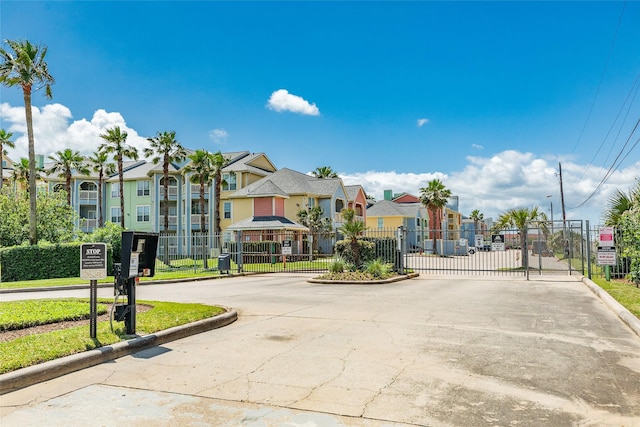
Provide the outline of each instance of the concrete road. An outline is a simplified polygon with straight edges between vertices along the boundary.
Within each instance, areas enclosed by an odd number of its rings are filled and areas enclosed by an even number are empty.
[[[640,426],[640,339],[576,277],[552,277],[526,281],[521,278],[431,278],[425,276],[388,285],[323,285],[306,283],[305,277],[281,274],[189,283],[139,286],[138,299],[204,302],[237,308],[240,319],[229,326],[162,345],[24,389],[0,396],[0,425],[5,426],[336,426]],[[76,295],[86,296],[87,290],[47,293],[48,297]],[[0,300],[13,299],[15,294],[4,294]],[[17,297],[42,297],[37,294],[23,294]],[[102,296],[109,296],[109,290],[101,290]]]

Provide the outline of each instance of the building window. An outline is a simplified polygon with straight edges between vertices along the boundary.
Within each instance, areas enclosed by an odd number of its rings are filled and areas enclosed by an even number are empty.
[[[150,220],[150,207],[147,205],[143,206],[137,206],[136,210],[137,212],[137,222],[149,222]]]
[[[142,181],[137,181],[137,195],[138,197],[149,196],[150,194],[150,181],[146,180]]]
[[[111,183],[111,197],[114,198],[119,198],[119,183]]]
[[[315,199],[313,198],[308,198],[308,200],[307,205],[309,209],[314,208],[315,206]]]
[[[336,199],[335,206],[335,212],[340,213],[344,208],[344,201],[341,199]]]
[[[384,226],[384,217],[383,219],[382,217],[377,219],[378,229],[382,229]]]
[[[231,219],[231,202],[224,202],[223,207],[223,218],[226,219]]]
[[[112,207],[111,210],[111,222],[119,224],[121,221],[121,214],[120,207]]]
[[[195,215],[196,214],[200,214],[202,213],[200,207],[200,201],[198,200],[192,200],[191,203],[191,214]],[[205,199],[204,210],[206,211],[204,212],[206,215],[208,207],[208,203]]]
[[[222,190],[225,191],[235,191],[237,188],[237,180],[236,175],[233,171],[229,173],[223,173],[222,176],[223,181],[222,184]]]

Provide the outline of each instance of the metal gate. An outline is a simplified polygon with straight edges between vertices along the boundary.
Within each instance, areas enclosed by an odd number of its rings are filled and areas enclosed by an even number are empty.
[[[582,274],[584,270],[585,237],[581,220],[569,221],[542,221],[529,223],[522,229],[502,229],[475,236],[470,232],[464,232],[448,230],[431,230],[423,232],[402,231],[404,237],[403,252],[404,267],[419,272],[448,275],[504,275],[529,277],[530,274]]]

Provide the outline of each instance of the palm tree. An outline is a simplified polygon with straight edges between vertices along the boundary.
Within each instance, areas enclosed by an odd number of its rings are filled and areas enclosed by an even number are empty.
[[[192,161],[183,169],[187,173],[191,173],[190,181],[195,184],[199,184],[200,227],[204,268],[208,268],[208,258],[206,252],[206,240],[204,234],[206,230],[205,203],[205,185],[209,185],[213,179],[214,171],[213,163],[214,163],[213,155],[204,149],[199,149],[187,157]]]
[[[180,162],[186,158],[187,153],[183,146],[176,140],[176,131],[166,131],[157,133],[156,137],[147,138],[150,144],[150,148],[145,148],[144,151],[145,156],[150,157],[156,155],[152,159],[153,163],[157,164],[162,160],[163,168],[163,177],[164,199],[163,213],[164,217],[164,229],[166,232],[169,228],[169,193],[168,189],[169,183],[169,167],[172,162]],[[164,246],[168,251],[168,245]]]
[[[430,228],[434,230],[433,235],[433,253],[437,255],[436,240],[436,228],[437,224],[435,220],[436,218],[441,217],[441,211],[446,205],[451,195],[451,191],[445,187],[443,183],[438,179],[429,180],[427,187],[420,188],[420,196],[419,198],[422,204],[433,214],[430,216],[434,218],[434,223],[432,228],[430,223]]]
[[[138,155],[136,148],[126,144],[127,132],[121,130],[119,126],[115,126],[115,127],[107,129],[105,133],[99,136],[106,142],[99,146],[99,151],[103,151],[108,154],[114,153],[113,160],[116,160],[119,180],[120,211],[121,225],[124,230],[125,227],[124,194],[123,163],[123,158],[127,157],[137,161]]]
[[[115,164],[109,162],[108,155],[106,152],[99,150],[93,153],[88,159],[91,165],[93,171],[98,173],[98,195],[99,217],[99,227],[104,227],[103,206],[103,200],[102,193],[105,175],[109,176],[114,174],[116,170]]]
[[[86,176],[90,174],[89,169],[84,165],[85,159],[77,150],[76,152],[68,148],[66,149],[55,153],[55,156],[49,156],[47,157],[55,163],[46,172],[50,174],[58,173],[58,177],[65,179],[65,189],[67,193],[67,204],[71,207],[71,186],[72,172],[74,169],[79,173]]]
[[[0,129],[0,190],[2,189],[3,181],[3,156],[7,155],[6,147],[15,148],[15,143],[11,139],[14,133],[9,133],[4,129]]]
[[[350,241],[351,250],[355,266],[359,268],[360,266],[360,245],[358,239],[367,228],[364,222],[359,220],[354,220],[355,214],[355,209],[348,208],[341,211],[344,222],[339,229],[345,236],[346,239]]]
[[[220,224],[221,220],[220,211],[221,194],[220,194],[223,181],[222,176],[222,170],[228,163],[228,159],[223,156],[219,150],[211,156],[211,165],[213,174],[213,178],[215,187],[214,191],[214,214],[215,218],[214,225],[214,232],[217,236],[221,232],[221,228]]]
[[[605,226],[618,226],[623,214],[629,210],[634,206],[640,205],[640,181],[638,181],[635,188],[630,189],[628,194],[626,194],[622,191],[618,190],[609,197],[608,204],[602,217]]]
[[[25,186],[27,194],[31,191],[28,185],[31,174],[29,160],[25,158],[21,158],[18,162],[14,164],[13,180],[19,182]],[[39,173],[43,170],[36,167],[36,180],[39,180],[41,177]]]
[[[308,228],[312,236],[323,237],[330,235],[333,230],[332,227],[332,220],[328,217],[324,217],[324,213],[322,207],[316,206],[309,209],[310,210],[302,209],[297,212],[297,217],[300,223]],[[319,238],[314,238],[312,242],[312,253],[316,253],[319,243]]]
[[[29,218],[29,239],[32,246],[38,242],[36,224],[37,220],[36,199],[36,167],[31,98],[32,92],[44,88],[46,98],[52,98],[51,86],[54,82],[54,78],[49,73],[47,64],[44,59],[47,52],[47,47],[43,45],[37,46],[33,45],[27,40],[5,40],[5,42],[13,52],[0,48],[0,56],[3,60],[0,64],[0,83],[8,87],[12,87],[18,85],[22,88],[25,107],[28,141],[29,183],[29,192],[32,196],[29,200],[30,213]]]
[[[474,220],[474,234],[478,236],[478,223],[484,219],[484,214],[483,214],[477,209],[476,209],[471,212],[470,219]]]
[[[323,179],[330,178],[338,178],[338,176],[336,172],[334,172],[330,166],[320,166],[322,167],[317,167],[312,173],[313,176],[319,178]]]
[[[526,256],[527,252],[526,241],[528,226],[531,222],[547,221],[547,215],[536,206],[531,209],[525,208],[512,208],[501,214],[498,218],[494,227],[495,230],[499,230],[509,228],[517,228],[519,236],[523,262],[526,268]]]

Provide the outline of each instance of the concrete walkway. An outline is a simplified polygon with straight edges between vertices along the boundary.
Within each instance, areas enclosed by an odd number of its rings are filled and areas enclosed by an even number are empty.
[[[527,282],[520,278],[421,277],[388,285],[369,286],[309,284],[304,276],[285,274],[138,287],[138,299],[199,302],[228,306],[238,310],[238,320],[228,326],[167,343],[52,380],[0,396],[0,425],[95,426],[382,426],[407,425],[434,426],[640,426],[640,338],[601,299],[575,277],[539,277]],[[87,296],[85,290],[47,292],[46,297]],[[42,297],[42,294],[2,295],[1,300]]]

